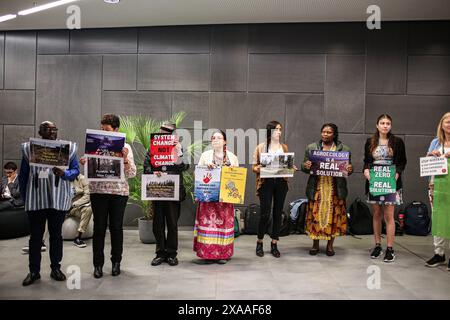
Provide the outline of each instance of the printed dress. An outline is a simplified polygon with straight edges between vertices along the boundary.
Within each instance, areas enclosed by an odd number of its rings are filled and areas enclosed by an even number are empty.
[[[197,207],[194,231],[194,240],[193,249],[199,258],[207,260],[227,260],[232,257],[234,250],[234,208],[233,204],[217,202],[199,202]],[[212,154],[207,153],[200,158],[199,165],[205,165],[212,163],[222,162],[225,165],[238,166],[237,157],[227,150],[224,162],[213,159]]]
[[[318,176],[316,189],[313,200],[308,201],[306,220],[306,232],[309,237],[314,240],[329,240],[337,236],[345,235],[347,227],[346,206],[346,200],[338,199],[336,193],[336,187],[335,178],[328,176]],[[334,146],[330,151],[335,151],[336,147]]]

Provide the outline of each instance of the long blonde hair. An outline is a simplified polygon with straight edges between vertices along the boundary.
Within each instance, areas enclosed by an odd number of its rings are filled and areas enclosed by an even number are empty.
[[[443,129],[443,123],[446,118],[450,117],[450,112],[448,112],[444,114],[439,123],[437,129],[437,137],[441,145],[444,145],[445,141],[445,133]]]

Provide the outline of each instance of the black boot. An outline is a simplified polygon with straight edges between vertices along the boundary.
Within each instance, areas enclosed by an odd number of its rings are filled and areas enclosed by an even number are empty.
[[[39,273],[30,272],[27,276],[23,281],[23,286],[27,286],[33,284],[35,281],[40,279],[41,278]]]
[[[271,253],[274,257],[279,258],[281,255],[277,247],[277,243],[273,243],[272,241],[271,246]]]
[[[99,278],[103,277],[102,267],[98,266],[94,267],[94,277],[98,279]]]
[[[263,246],[263,242],[257,242],[256,250],[256,254],[257,256],[262,257],[264,256]]]
[[[50,277],[55,280],[58,281],[64,281],[66,280],[66,276],[64,275],[60,269],[53,269],[50,274]]]
[[[112,276],[117,276],[121,273],[120,268],[120,263],[116,262],[114,262],[112,266]]]

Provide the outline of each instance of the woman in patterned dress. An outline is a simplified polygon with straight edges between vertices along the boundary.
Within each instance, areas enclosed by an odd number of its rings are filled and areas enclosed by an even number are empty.
[[[193,249],[201,260],[196,261],[196,263],[203,264],[208,264],[212,263],[225,264],[233,256],[234,228],[234,207],[232,204],[219,202],[199,202],[197,208],[194,231],[194,244]],[[205,151],[201,156],[198,165],[213,168],[220,166],[226,166],[239,167],[238,158],[226,148],[226,134],[220,130],[216,130],[211,137],[212,150]]]
[[[313,150],[336,151],[350,151],[349,147],[338,140],[338,127],[332,123],[327,123],[322,126],[321,133],[321,140],[307,146],[302,167],[302,171],[310,175],[307,184],[306,193],[308,200],[306,220],[306,232],[313,241],[313,246],[309,253],[316,256],[319,252],[319,240],[328,240],[326,251],[327,256],[331,256],[336,255],[333,246],[335,237],[345,235],[347,226],[346,207],[346,198],[348,193],[346,177],[317,176],[309,173],[312,165],[310,159],[310,154]],[[353,167],[351,163],[351,152],[347,169],[349,176],[353,171]]]

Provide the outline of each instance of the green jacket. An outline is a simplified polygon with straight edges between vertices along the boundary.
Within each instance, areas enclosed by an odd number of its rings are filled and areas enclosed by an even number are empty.
[[[334,179],[336,187],[336,194],[338,199],[345,200],[348,194],[347,183],[346,178],[335,177]],[[311,174],[309,170],[305,169],[304,164],[306,162],[309,160],[310,152],[314,150],[321,150],[321,145],[320,141],[308,145],[305,150],[304,159],[301,165],[301,170],[306,173]],[[317,185],[317,176],[310,175],[307,183],[306,190],[306,195],[309,200],[313,200],[315,193]],[[336,147],[336,151],[349,151],[349,164],[351,164],[351,155],[350,148],[339,141],[338,142]]]

